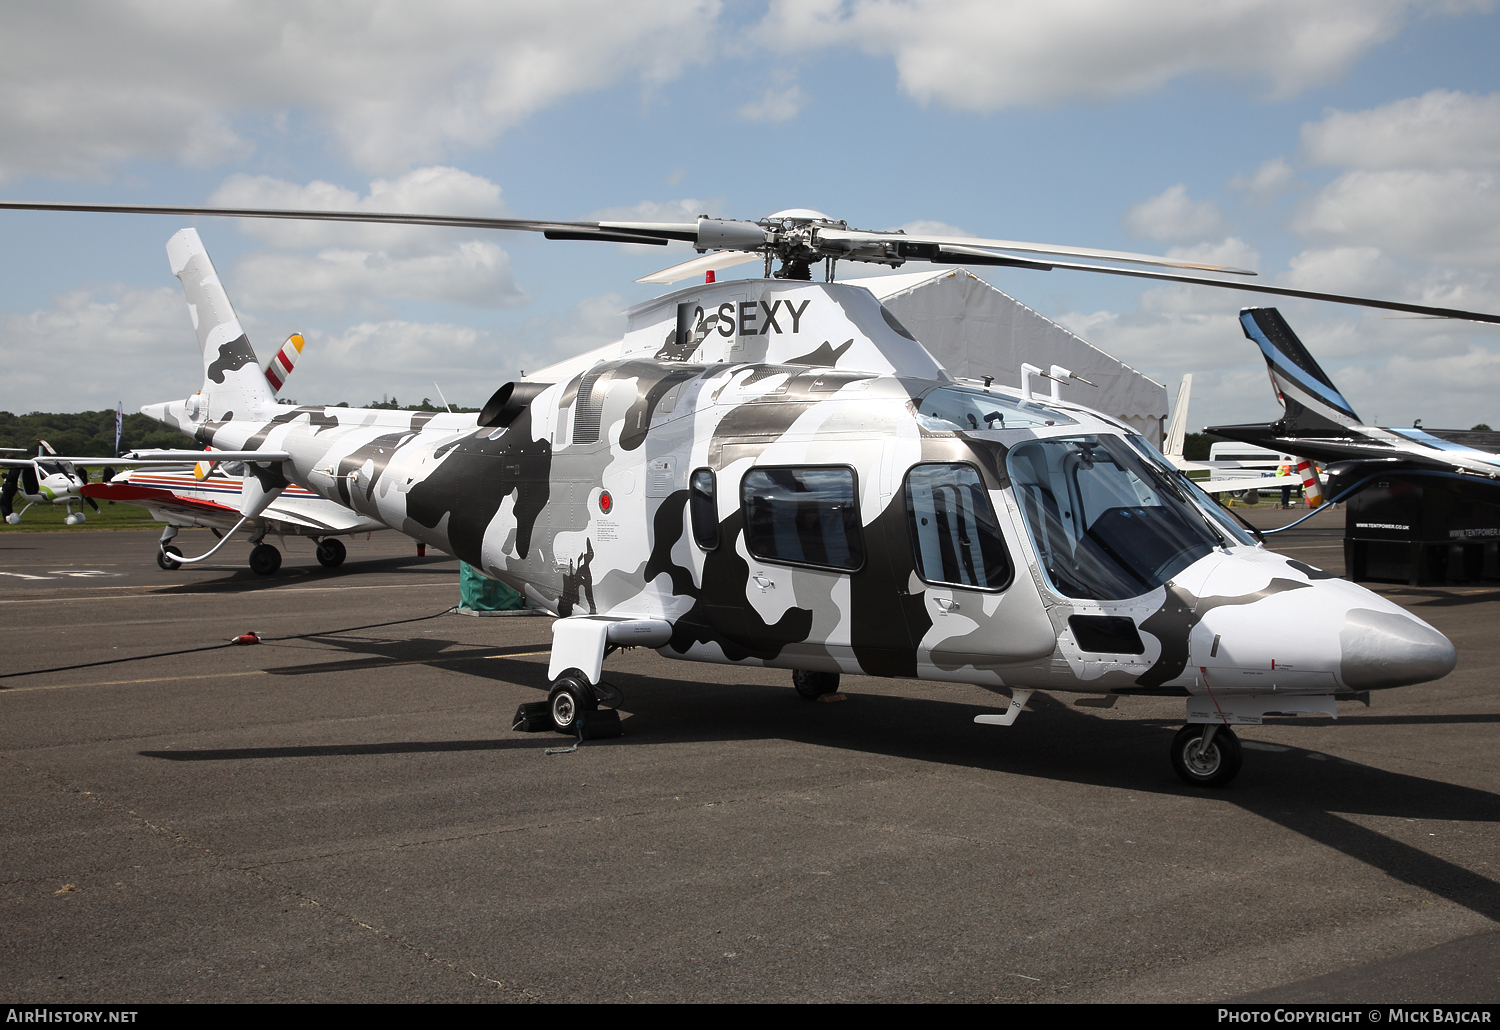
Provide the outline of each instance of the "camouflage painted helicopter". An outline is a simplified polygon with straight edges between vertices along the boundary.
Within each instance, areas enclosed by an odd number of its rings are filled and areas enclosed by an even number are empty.
[[[171,270],[182,282],[201,348],[204,381],[196,394],[141,410],[247,465],[239,512],[251,520],[293,483],[455,555],[555,613],[547,713],[556,729],[584,734],[605,695],[601,665],[616,647],[649,646],[668,658],[785,668],[805,698],[833,692],[842,673],[973,683],[1011,696],[1007,710],[975,721],[1010,726],[1036,689],[1096,695],[1081,702],[1107,707],[1123,695],[1183,696],[1186,723],[1170,747],[1174,768],[1190,784],[1221,786],[1238,773],[1242,755],[1231,725],[1259,723],[1266,713],[1336,713],[1335,698],[1442,677],[1455,666],[1454,646],[1430,626],[1372,592],[1264,548],[1129,427],[1060,395],[1075,373],[1026,365],[1018,388],[955,380],[867,290],[831,281],[837,259],[896,264],[917,260],[1086,269],[1498,322],[1499,316],[1240,284],[1162,258],[1002,241],[861,232],[811,211],[786,211],[757,223],[704,219],[688,224],[526,222],[333,212],[134,208],[128,210],[480,226],[541,231],[550,238],[657,244],[684,238],[709,254],[643,279],[669,283],[747,260],[765,260],[765,278],[700,283],[632,308],[622,341],[498,389],[478,415],[278,405],[195,229],[181,230],[167,244]],[[1033,254],[1155,265],[1145,269],[1042,259]],[[811,282],[811,265],[821,259],[829,282]],[[141,456],[178,461],[189,451]]]

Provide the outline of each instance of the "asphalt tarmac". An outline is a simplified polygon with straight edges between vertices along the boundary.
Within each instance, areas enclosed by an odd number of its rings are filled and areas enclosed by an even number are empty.
[[[1247,748],[1242,775],[1223,791],[1190,790],[1173,775],[1166,750],[1183,714],[1180,699],[1125,699],[1110,710],[1074,707],[1071,696],[1036,694],[1014,727],[975,726],[974,715],[1005,708],[1004,698],[975,687],[844,677],[844,703],[805,703],[782,672],[679,663],[635,650],[610,657],[605,675],[623,690],[623,737],[548,756],[566,737],[511,731],[516,705],[545,698],[550,619],[434,616],[457,601],[457,564],[388,533],[352,542],[343,569],[320,570],[306,541],[293,541],[276,578],[254,577],[236,540],[203,566],[158,570],[153,532],[0,534],[0,998],[7,1002],[943,1001],[1066,1002],[1288,1001],[1493,1002],[1500,1000],[1500,752],[1494,743],[1500,718],[1500,588],[1380,588],[1454,639],[1460,664],[1444,681],[1375,694],[1372,708],[1340,702],[1340,718],[1275,719],[1240,731]],[[1338,573],[1340,512],[1281,537],[1275,548]],[[206,550],[208,534],[189,530],[178,539],[186,554]],[[216,646],[250,629],[268,638],[259,646]]]

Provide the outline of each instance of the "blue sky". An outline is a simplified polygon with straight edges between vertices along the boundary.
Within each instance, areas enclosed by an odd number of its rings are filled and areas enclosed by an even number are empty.
[[[1217,258],[1288,285],[1500,312],[1500,107],[1495,3],[1322,0],[976,2],[923,0],[721,4],[701,0],[534,3],[346,4],[44,5],[0,15],[0,195],[7,199],[396,209],[548,218],[762,216],[783,207],[813,207],[867,229],[938,224],[975,235]],[[617,337],[621,310],[656,291],[630,281],[691,253],[468,232],[240,223],[226,219],[0,213],[0,408],[16,411],[104,408],[181,396],[198,385],[192,330],[162,246],[177,227],[197,225],[263,358],[294,330],[310,343],[285,393],[305,402],[435,397],[475,406],[514,375]],[[1247,295],[1062,272],[984,272],[984,278],[1170,386],[1195,372],[1192,426],[1272,418],[1277,413],[1259,357],[1234,320]],[[1336,305],[1278,303],[1362,416],[1389,424],[1500,425],[1500,328],[1382,316]]]

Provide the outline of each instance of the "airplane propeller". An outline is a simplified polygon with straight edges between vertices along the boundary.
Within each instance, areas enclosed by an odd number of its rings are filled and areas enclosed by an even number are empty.
[[[846,223],[810,209],[787,209],[756,221],[700,217],[694,222],[554,221],[380,212],[26,202],[0,202],[0,209],[216,216],[438,226],[538,232],[550,240],[583,240],[663,246],[672,241],[688,242],[702,255],[643,277],[636,282],[669,284],[710,271],[763,259],[766,277],[809,281],[813,264],[824,261],[829,280],[838,261],[854,261],[899,267],[909,261],[1015,267],[1044,271],[1059,269],[1152,279],[1361,306],[1442,318],[1500,324],[1500,315],[1265,285],[1194,274],[1208,271],[1222,275],[1255,276],[1254,271],[1129,252],[984,238],[852,229]],[[1149,267],[1129,268],[1089,261],[1106,261]],[[782,265],[773,273],[774,260]]]

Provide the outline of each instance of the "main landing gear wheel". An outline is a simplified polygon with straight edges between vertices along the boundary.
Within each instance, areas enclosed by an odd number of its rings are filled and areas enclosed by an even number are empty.
[[[249,565],[254,573],[261,576],[270,576],[275,574],[281,566],[282,558],[278,549],[271,545],[262,543],[252,549],[249,555]]]
[[[347,553],[345,545],[339,540],[335,538],[328,538],[319,542],[316,551],[317,560],[324,568],[333,569],[338,567],[345,561]]]
[[[816,701],[819,697],[837,692],[840,674],[797,670],[793,672],[793,685],[798,694],[805,700]]]
[[[549,694],[548,705],[554,727],[560,732],[570,734],[577,733],[581,721],[587,719],[587,714],[597,709],[594,692],[581,676],[565,674],[555,681]]]
[[[182,551],[173,545],[168,545],[163,548],[159,548],[156,560],[160,568],[169,571],[175,571],[181,567],[181,563],[175,560],[173,556],[178,558],[182,557]]]
[[[1171,757],[1174,768],[1183,780],[1192,786],[1221,787],[1232,781],[1242,768],[1242,749],[1238,739],[1228,726],[1218,725],[1207,747],[1199,754],[1199,744],[1209,727],[1204,724],[1188,724],[1178,731],[1172,744]]]

